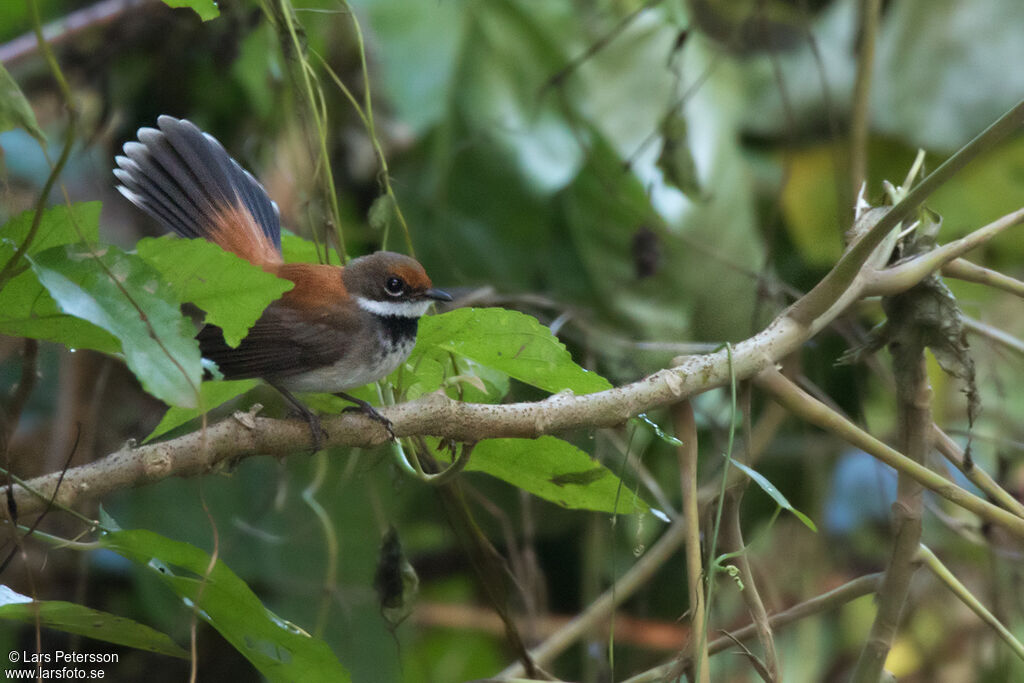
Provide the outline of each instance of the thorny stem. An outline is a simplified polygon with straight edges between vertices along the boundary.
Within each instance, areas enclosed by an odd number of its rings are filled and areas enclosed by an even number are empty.
[[[799,324],[808,325],[828,311],[853,283],[861,268],[888,233],[917,209],[923,201],[967,164],[981,154],[992,148],[1018,130],[1024,121],[1024,100],[1022,100],[927,176],[916,186],[860,239],[847,251],[836,265],[809,293],[791,307],[790,316]]]

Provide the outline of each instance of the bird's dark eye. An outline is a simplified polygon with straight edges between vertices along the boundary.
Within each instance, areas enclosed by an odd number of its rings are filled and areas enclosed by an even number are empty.
[[[385,292],[391,296],[400,296],[405,291],[405,282],[399,277],[392,276],[387,279],[385,283]]]

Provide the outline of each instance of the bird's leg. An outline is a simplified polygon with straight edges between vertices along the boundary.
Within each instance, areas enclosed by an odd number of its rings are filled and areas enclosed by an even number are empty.
[[[320,418],[286,389],[273,382],[269,382],[292,406],[307,422],[309,426],[313,447],[313,454],[321,450],[324,441],[328,436],[321,423]]]
[[[396,436],[393,430],[393,426],[392,422],[381,414],[368,402],[357,398],[342,392],[338,392],[333,395],[351,402],[356,405],[344,409],[343,412],[359,411],[371,419],[379,423],[385,428],[390,440],[395,441]]]

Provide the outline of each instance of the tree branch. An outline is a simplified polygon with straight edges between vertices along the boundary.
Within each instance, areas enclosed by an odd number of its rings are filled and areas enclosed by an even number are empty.
[[[1024,538],[1024,518],[1018,516],[970,493],[932,470],[916,462],[887,445],[809,395],[776,370],[769,369],[754,377],[754,383],[795,415],[846,440],[886,464],[907,475],[930,490],[990,522],[1003,526],[1011,533],[1020,538]]]
[[[947,265],[969,251],[983,244],[1005,230],[1024,222],[1024,207],[997,219],[961,238],[943,245],[909,261],[878,272],[866,287],[864,294],[870,296],[888,296],[905,291],[919,282],[929,274]],[[957,272],[965,272],[965,268]]]
[[[725,385],[730,379],[730,358],[726,349],[707,354],[677,357],[671,366],[631,384],[596,393],[578,396],[565,391],[538,402],[497,405],[462,403],[437,392],[406,403],[379,409],[392,423],[396,436],[429,435],[465,442],[504,437],[531,438],[572,429],[615,426],[644,411],[678,402],[699,393]],[[79,500],[100,498],[117,490],[145,485],[172,476],[193,476],[209,472],[222,464],[257,455],[287,456],[308,440],[308,427],[304,421],[260,418],[254,413],[240,413],[200,431],[167,441],[135,448],[133,442],[107,457],[67,471],[54,503],[68,508]],[[837,293],[831,304],[802,305],[810,298],[821,298],[818,287],[775,318],[764,330],[733,346],[731,365],[737,379],[751,378],[771,368],[828,325],[873,287],[885,273],[869,267],[858,272],[845,290]],[[355,413],[322,418],[329,436],[323,445],[369,447],[385,443],[388,437],[381,425]],[[921,483],[991,521],[1010,526],[1024,537],[1024,522],[925,470],[931,478]],[[60,474],[50,473],[13,488],[16,504],[24,515],[42,510],[55,490]],[[1004,217],[962,239],[993,234],[1024,219],[1024,209]],[[915,266],[914,275],[922,278],[929,273]],[[831,273],[845,264],[845,256]],[[815,318],[806,316],[820,308]]]

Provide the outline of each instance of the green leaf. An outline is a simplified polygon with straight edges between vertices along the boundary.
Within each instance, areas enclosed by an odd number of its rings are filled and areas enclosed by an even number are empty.
[[[121,349],[120,342],[107,332],[84,320],[63,314],[33,272],[27,271],[17,275],[0,288],[0,332],[12,336],[29,337],[60,343],[72,348],[87,348],[115,354]],[[98,239],[98,230],[101,202],[87,202],[52,207],[44,211],[34,238],[27,248],[26,255],[34,255],[56,246],[83,241],[93,242]],[[17,215],[0,228],[0,263],[7,263],[26,239],[35,215],[34,210],[28,210]],[[22,263],[28,269],[30,264],[27,260]]]
[[[195,408],[186,408],[174,406],[169,407],[160,422],[148,436],[142,441],[145,443],[166,433],[237,397],[249,391],[258,384],[260,380],[250,379],[243,380],[213,381],[204,381],[200,388],[199,406]]]
[[[320,251],[316,243],[289,232],[283,228],[281,234],[282,254],[286,263],[321,263]],[[340,264],[341,260],[333,246],[329,251],[329,263]]]
[[[47,250],[31,258],[33,271],[64,313],[87,321],[105,330],[120,340],[126,362],[146,391],[169,404],[190,407],[196,407],[201,376],[201,358],[192,323],[180,313],[179,304],[159,274],[138,257],[111,246],[88,248],[81,245],[66,245]]]
[[[163,0],[166,5],[173,8],[190,8],[194,10],[204,22],[217,18],[220,14],[218,7],[215,0]]]
[[[25,623],[33,626],[38,623],[46,627],[132,648],[188,659],[189,654],[165,634],[133,620],[73,603],[61,601],[34,601],[29,597],[17,593],[6,586],[0,584],[0,619]]]
[[[28,132],[42,145],[46,145],[46,137],[38,125],[32,109],[24,95],[14,80],[4,66],[0,63],[0,133],[18,127],[24,128]]]
[[[85,202],[68,205],[57,205],[45,210],[34,238],[26,252],[31,255],[59,245],[82,242],[96,242],[98,238],[99,217],[102,206],[101,202]],[[6,264],[29,233],[35,214],[35,210],[27,210],[14,217],[0,228],[0,264]]]
[[[136,246],[138,255],[162,274],[180,301],[193,303],[206,312],[206,322],[221,327],[228,346],[237,347],[267,306],[295,285],[291,282],[277,277],[208,241],[201,239],[184,239],[168,236],[160,238],[141,239]]]
[[[90,349],[108,353],[119,353],[122,345],[113,335],[85,320],[62,313],[53,299],[42,285],[34,272],[29,270],[13,278],[0,291],[0,333],[16,337],[27,337],[64,344],[70,349]]]
[[[792,506],[786,498],[769,480],[752,468],[736,460],[732,460],[731,464],[741,470],[749,477],[782,508],[792,513],[806,526],[813,532],[817,532],[816,526],[809,517]]]
[[[128,530],[104,534],[101,541],[106,547],[130,559],[153,573],[190,606],[196,605],[198,616],[211,625],[260,671],[271,682],[317,681],[350,682],[350,676],[324,641],[314,637],[268,610],[245,582],[220,560],[213,563],[207,553],[189,544],[168,539],[147,530]]]
[[[625,514],[650,510],[649,505],[621,482],[619,478],[606,467],[590,458],[588,454],[565,441],[551,436],[544,436],[537,439],[491,439],[480,442],[473,451],[466,470],[486,473],[544,499],[566,508]]]
[[[610,389],[611,385],[606,379],[577,365],[563,344],[533,317],[514,311],[497,308],[465,308],[421,319],[417,348],[423,353],[435,347],[464,357],[491,368],[499,370],[520,381],[553,393],[568,389],[578,394],[584,394]]]

